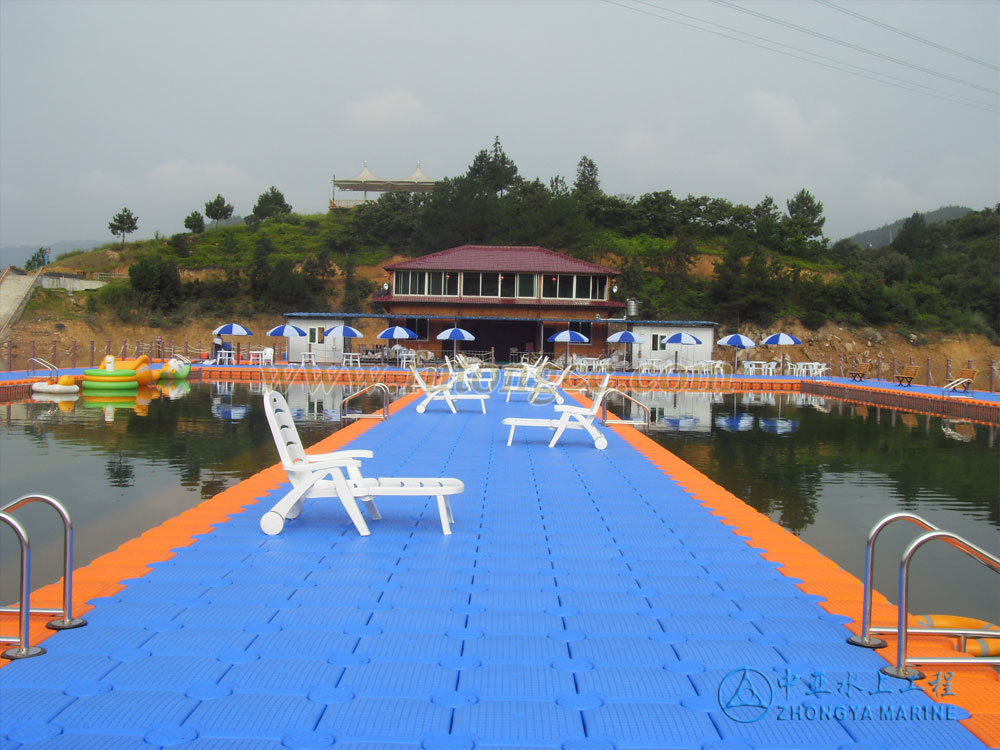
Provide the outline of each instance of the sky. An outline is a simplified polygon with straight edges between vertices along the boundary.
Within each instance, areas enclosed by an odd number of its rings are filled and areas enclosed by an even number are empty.
[[[781,206],[803,187],[825,205],[826,236],[834,240],[951,203],[979,209],[1000,202],[1000,1],[870,0],[717,1],[613,0],[322,2],[0,0],[0,245],[45,245],[68,240],[113,240],[107,222],[124,206],[139,218],[135,239],[184,232],[183,219],[220,193],[244,216],[268,187],[276,186],[299,214],[326,211],[333,177],[352,178],[365,164],[380,178],[405,178],[418,163],[430,178],[456,177],[497,137],[523,177],[545,181],[559,174],[572,184],[581,155],[594,160],[605,193],[637,195],[658,190],[720,198],[753,206],[769,195]]]

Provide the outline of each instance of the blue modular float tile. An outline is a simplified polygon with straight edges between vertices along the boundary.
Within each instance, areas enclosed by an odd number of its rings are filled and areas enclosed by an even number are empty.
[[[197,566],[182,566],[174,565],[169,561],[150,564],[153,570],[144,576],[143,580],[150,583],[185,583],[222,580],[235,571],[232,567],[215,565]]]
[[[717,638],[727,640],[736,640],[742,638],[748,638],[759,633],[753,622],[739,619],[725,615],[708,615],[686,614],[658,618],[662,629],[666,632],[678,632],[686,634],[689,638]]]
[[[668,662],[676,662],[678,657],[672,646],[668,643],[655,641],[649,638],[616,636],[618,637],[590,637],[570,644],[570,651],[573,658],[586,659],[597,665],[616,665],[625,666],[658,665]]]
[[[317,569],[318,563],[310,567],[304,565],[299,567],[283,566],[271,566],[256,564],[239,569],[230,571],[224,578],[229,584],[283,584],[290,581],[303,580],[312,572]]]
[[[219,627],[186,627],[181,629],[158,633],[141,645],[153,655],[196,656],[217,657],[226,650],[245,650],[256,636],[246,631]]]
[[[742,640],[704,640],[690,639],[684,642],[676,644],[675,647],[680,659],[698,661],[710,668],[728,668],[733,669],[744,666],[759,668],[764,667],[769,668],[784,661],[781,656],[774,648]]]
[[[807,664],[814,668],[846,670],[856,669],[877,670],[885,665],[885,659],[870,649],[858,648],[848,644],[846,640],[839,643],[792,643],[775,646],[786,662],[794,664]]]
[[[357,567],[380,571],[389,569],[396,565],[401,559],[399,555],[393,555],[372,553],[366,554],[362,551],[345,551],[335,550],[321,560],[322,564],[335,568],[348,568]]]
[[[649,611],[649,605],[645,597],[639,593],[601,592],[579,592],[559,593],[560,606],[575,608],[581,612],[634,614]]]
[[[295,590],[288,600],[289,603],[305,605],[325,605],[338,606],[349,603],[360,607],[372,603],[378,602],[382,595],[382,591],[378,591],[367,585],[318,585],[313,587]]]
[[[425,587],[443,587],[452,586],[456,587],[470,585],[473,579],[471,572],[452,572],[437,570],[418,570],[414,571],[401,571],[393,572],[388,582],[402,586]]]
[[[252,604],[289,599],[297,589],[289,586],[275,583],[235,583],[230,585],[215,587],[209,589],[200,596],[214,604],[224,604],[228,603],[241,604]]]
[[[113,690],[102,694],[79,698],[58,715],[56,722],[68,733],[90,733],[137,734],[141,736],[152,730],[162,726],[178,726],[199,703],[183,694],[163,691],[145,691]]]
[[[684,696],[692,695],[696,692],[693,685],[686,675],[680,674],[655,666],[619,666],[597,666],[593,669],[575,674],[577,689],[582,693],[590,693],[600,696],[605,702],[662,701],[674,701]]]
[[[846,640],[852,633],[842,625],[816,617],[804,618],[772,618],[755,620],[754,625],[762,634],[780,636],[792,643],[798,642],[817,643],[835,643]]]
[[[210,587],[189,581],[167,582],[160,583],[141,580],[130,585],[114,596],[117,600],[123,602],[141,602],[176,603],[181,604],[204,593]]]
[[[481,629],[485,634],[494,635],[545,635],[554,630],[562,629],[564,621],[561,617],[540,612],[509,610],[490,610],[480,613],[473,613],[468,616],[468,627]]]
[[[570,657],[568,643],[541,636],[504,636],[484,635],[483,637],[463,642],[462,656],[473,657],[485,663],[500,664],[550,664],[554,659]]]
[[[714,714],[720,735],[725,739],[741,739],[759,747],[776,748],[814,748],[818,750],[834,750],[853,741],[852,738],[838,721],[817,721],[779,720],[777,711],[770,710],[756,721],[744,722],[733,721],[721,713]]]
[[[665,610],[673,615],[682,614],[728,615],[740,611],[732,599],[720,595],[700,594],[678,594],[655,595],[648,598],[652,608]]]
[[[639,582],[644,589],[648,588],[654,590],[659,594],[666,595],[719,595],[731,598],[731,593],[726,592],[714,581],[709,578],[707,573],[694,576],[668,576],[658,575],[639,578]]]
[[[480,557],[476,562],[475,568],[476,572],[493,573],[523,573],[527,574],[542,573],[553,569],[551,561],[548,557],[538,557],[505,559]]]
[[[194,729],[203,737],[240,737],[280,739],[290,732],[314,729],[324,710],[324,705],[297,695],[235,693],[221,698],[201,702],[183,722],[183,726]]]
[[[103,654],[46,653],[46,659],[21,659],[8,662],[0,671],[0,692],[10,688],[48,688],[67,675],[73,675],[78,679],[100,680],[117,666],[118,662]]]
[[[380,628],[387,633],[421,633],[440,634],[451,628],[464,627],[467,619],[465,614],[451,610],[407,608],[409,609],[390,609],[369,613],[370,619],[367,624]]]
[[[268,622],[275,616],[277,610],[273,608],[248,604],[216,604],[210,607],[194,607],[186,609],[176,616],[173,621],[186,627],[219,627],[231,629],[244,627],[248,624]]]
[[[627,563],[620,559],[591,559],[579,557],[572,557],[558,556],[553,559],[554,566],[568,574],[587,574],[618,575],[632,578],[633,574]]]
[[[0,731],[5,733],[20,725],[31,722],[49,722],[65,708],[77,699],[67,695],[62,690],[10,687],[4,685],[2,693],[3,709],[0,713]]]
[[[818,617],[826,612],[813,601],[801,597],[739,597],[739,605],[741,609],[754,612],[768,618],[793,617],[797,618],[808,617]]]
[[[269,622],[284,629],[302,629],[319,630],[326,629],[339,630],[347,627],[367,624],[372,615],[371,611],[359,609],[353,606],[334,607],[321,605],[305,604],[277,612]]]
[[[278,740],[241,738],[235,739],[203,737],[198,738],[181,746],[182,750],[290,750],[290,746]],[[148,744],[143,750],[149,750]]]
[[[151,750],[153,746],[147,743],[140,737],[129,737],[104,734],[60,734],[49,739],[42,741],[25,742],[21,747],[25,750],[107,750],[112,747],[116,750]]]
[[[454,690],[458,679],[458,671],[438,664],[391,661],[385,661],[347,667],[339,683],[339,687],[349,689],[359,696],[380,697],[410,697],[417,698],[430,696],[438,692]]]
[[[483,591],[473,591],[470,596],[470,604],[477,607],[499,610],[531,610],[540,611],[545,609],[559,606],[559,597],[554,591],[528,590],[490,590]],[[549,579],[548,587],[553,585],[553,579]]]
[[[315,688],[336,686],[345,668],[318,659],[262,658],[251,662],[232,665],[223,677],[218,681],[219,685],[231,688],[234,693],[265,693],[288,694],[306,696]]]
[[[379,635],[362,637],[356,650],[376,660],[407,661],[419,661],[435,663],[445,656],[457,656],[461,654],[463,641],[442,634],[420,633],[383,633]]]
[[[473,580],[474,584],[479,585],[491,590],[529,590],[539,591],[547,587],[555,586],[555,577],[552,570],[541,572],[524,573],[506,572],[495,572],[475,570]]]
[[[328,706],[316,728],[332,731],[338,740],[406,742],[418,742],[428,734],[448,733],[451,721],[451,709],[437,705],[427,698],[379,698],[357,697],[350,701]]]
[[[190,655],[180,659],[175,656],[162,656],[156,655],[124,662],[120,664],[102,679],[117,690],[163,690],[184,693],[191,684],[215,682],[229,669],[229,665],[210,657],[202,657]]]
[[[583,711],[588,733],[600,736],[614,737],[616,742],[626,747],[669,748],[700,750],[703,745],[720,737],[708,714],[688,710],[679,705],[664,703],[610,703]]]
[[[479,702],[471,706],[455,708],[452,731],[468,733],[475,737],[478,743],[508,747],[518,744],[532,745],[538,744],[558,747],[565,738],[584,736],[583,722],[579,711],[559,706],[554,701],[491,700]]]
[[[566,575],[558,575],[556,579],[558,587],[567,589],[571,591],[591,591],[626,592],[635,591],[639,588],[635,579],[631,574],[625,575],[598,575],[589,576],[582,574],[570,574]]]
[[[720,568],[712,565],[712,570],[717,570],[725,579],[735,583],[739,579],[779,580],[790,580],[778,571],[781,564],[763,560],[758,564],[743,564],[739,563],[727,564]]]
[[[643,560],[629,564],[632,570],[631,575],[641,581],[660,576],[677,577],[684,577],[696,579],[703,578],[709,575],[708,571],[690,558],[682,559],[674,559],[652,560]]]
[[[555,669],[547,665],[497,665],[485,664],[473,669],[462,669],[457,689],[470,691],[478,695],[481,700],[546,700],[560,694],[576,692],[572,673]]]
[[[452,589],[434,588],[398,589],[384,592],[379,602],[399,608],[446,608],[469,603],[469,594]]]
[[[183,611],[183,607],[172,604],[137,602],[115,602],[102,605],[87,613],[86,620],[89,625],[106,626],[126,626],[143,627],[152,620],[171,620]]]
[[[116,648],[139,647],[154,636],[153,632],[144,628],[128,626],[111,626],[89,625],[82,628],[60,631],[46,640],[44,647],[50,653],[76,653],[109,654]]]
[[[253,653],[276,658],[308,658],[325,659],[336,654],[349,653],[355,650],[359,637],[337,632],[328,632],[320,630],[288,629],[256,636],[248,650]]]
[[[940,706],[910,707],[899,706],[892,709],[873,709],[873,716],[886,717],[879,721],[861,718],[864,713],[844,711],[839,722],[846,732],[861,746],[879,743],[887,747],[902,748],[909,750],[939,750],[943,748],[987,748],[958,723],[960,712]]]
[[[565,617],[567,628],[579,630],[586,633],[588,637],[601,636],[626,636],[637,637],[648,636],[663,632],[657,620],[650,616],[632,613],[595,613],[591,612]]]

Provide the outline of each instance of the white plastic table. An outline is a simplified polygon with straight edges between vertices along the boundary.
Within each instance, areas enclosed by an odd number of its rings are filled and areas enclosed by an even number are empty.
[[[223,365],[235,365],[234,354],[233,350],[221,350],[217,353],[216,360],[216,364]]]
[[[301,366],[306,367],[304,366],[308,365],[316,366],[315,353],[311,351],[301,353]]]
[[[360,367],[360,353],[354,352],[346,352],[343,356],[343,366],[348,367]]]

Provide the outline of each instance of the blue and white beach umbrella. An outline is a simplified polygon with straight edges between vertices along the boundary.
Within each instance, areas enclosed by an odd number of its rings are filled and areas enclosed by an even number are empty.
[[[417,334],[412,330],[402,326],[392,326],[378,333],[377,338],[382,339],[413,339],[417,338]]]
[[[796,337],[786,333],[776,333],[769,336],[762,341],[762,345],[782,345],[798,345],[802,343],[801,340]]]
[[[303,337],[307,335],[305,330],[293,325],[287,324],[283,324],[269,330],[266,335],[270,336],[291,337]]]
[[[734,347],[738,349],[743,349],[754,348],[756,345],[753,340],[741,334],[736,333],[725,336],[718,340],[718,345]]]
[[[628,330],[623,330],[613,334],[607,338],[607,343],[624,343],[629,344],[640,343],[644,343],[644,340],[639,336]]]
[[[474,341],[475,337],[472,333],[464,329],[456,327],[452,327],[444,330],[435,337],[439,340],[468,341]]]
[[[325,337],[358,338],[362,338],[363,334],[359,330],[347,325],[338,325],[327,329],[323,332]]]
[[[253,335],[252,331],[237,323],[228,323],[215,328],[212,333],[216,335],[250,336]]]
[[[678,332],[667,338],[666,343],[672,344],[689,345],[697,345],[702,343],[700,339],[690,334],[683,332]]]
[[[568,344],[573,343],[589,343],[589,338],[579,332],[570,330],[564,330],[552,335],[548,339],[548,341],[561,343],[564,342]]]

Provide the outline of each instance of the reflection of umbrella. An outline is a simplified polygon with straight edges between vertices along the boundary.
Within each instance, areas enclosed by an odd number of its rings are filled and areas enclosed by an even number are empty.
[[[672,335],[666,339],[666,343],[685,345],[697,345],[702,343],[700,339],[690,334],[683,332],[679,332]]]
[[[579,332],[567,329],[552,335],[547,340],[555,343],[564,342],[567,344],[566,359],[568,365],[569,363],[569,346],[573,343],[589,343],[589,338]]]
[[[746,431],[752,429],[754,422],[754,416],[749,413],[739,413],[731,415],[725,414],[720,414],[715,417],[715,425],[718,427],[727,431]]]
[[[269,330],[266,335],[278,337],[303,337],[307,335],[306,331],[294,325],[287,324],[283,324]]]
[[[468,331],[457,327],[453,327],[444,330],[435,337],[439,340],[453,340],[453,353],[457,353],[457,345],[458,341],[475,341],[475,336]]]
[[[251,331],[240,324],[234,323],[228,323],[220,326],[213,330],[212,334],[219,335],[248,336],[253,335]]]
[[[781,346],[792,345],[797,345],[801,344],[801,340],[789,334],[783,333],[775,333],[763,340],[762,345],[777,345]],[[785,369],[785,360],[784,353],[782,353],[781,368],[781,374],[784,375]]]
[[[363,334],[359,330],[347,325],[338,325],[327,329],[324,332],[324,336],[329,337],[356,338],[362,338]]]
[[[732,346],[736,350],[734,353],[734,374],[737,369],[737,364],[738,350],[743,349],[753,348],[757,345],[751,339],[741,334],[736,333],[725,336],[719,339],[717,343],[722,346]]]
[[[212,414],[218,418],[228,421],[237,421],[245,417],[249,408],[245,405],[236,405],[221,397],[215,397],[211,407]]]
[[[799,420],[777,418],[779,419],[764,419],[760,420],[761,428],[766,431],[778,435],[789,434],[797,430],[799,426]]]

